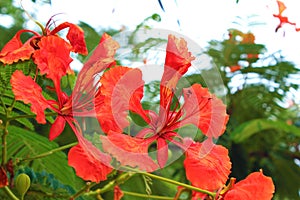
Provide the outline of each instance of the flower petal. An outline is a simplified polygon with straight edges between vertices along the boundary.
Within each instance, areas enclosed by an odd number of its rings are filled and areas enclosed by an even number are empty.
[[[166,165],[168,158],[168,145],[165,139],[160,137],[160,138],[157,139],[157,160],[160,167],[160,168],[164,168],[165,164]]]
[[[16,70],[13,74],[10,81],[12,86],[12,90],[15,96],[16,100],[22,100],[23,102],[27,104],[31,103],[31,111],[37,115],[36,118],[37,122],[42,124],[46,123],[44,111],[45,109],[50,107],[46,99],[43,97],[42,92],[42,88],[36,83],[34,81],[30,76],[25,76],[22,71],[18,70]]]
[[[22,60],[22,61],[30,59],[30,58],[32,54],[35,50],[34,49],[30,44],[30,42],[33,38],[28,41],[24,44],[22,42],[20,38],[21,34],[25,32],[30,32],[36,34],[36,33],[29,30],[21,30],[16,33],[16,34],[3,48],[0,53],[0,61],[5,64],[11,64],[20,60]]]
[[[229,190],[225,195],[224,200],[241,200],[239,199],[248,200],[256,199],[263,200],[271,200],[273,196],[275,189],[273,182],[271,178],[266,176],[260,171],[261,172],[254,172],[249,175],[243,180],[235,184],[232,189]]]
[[[73,106],[75,109],[77,104],[82,104],[81,99],[83,93],[90,94],[94,94],[95,88],[99,86],[95,84],[95,77],[101,72],[116,63],[114,57],[116,50],[119,46],[117,42],[112,39],[109,35],[103,34],[100,42],[91,55],[79,73],[77,79],[76,84],[73,91]]]
[[[117,184],[114,188],[114,200],[121,200],[121,199],[124,195],[124,194],[118,185]]]
[[[78,53],[85,55],[89,54],[88,53],[84,37],[84,31],[78,26],[74,24],[68,22],[64,22],[55,28],[50,34],[55,34],[59,31],[66,28],[69,28],[69,30],[66,37],[69,40],[72,47],[72,51]]]
[[[226,107],[221,100],[214,95],[210,94],[207,88],[203,88],[200,84],[195,84],[188,88],[183,89],[184,97],[185,102],[183,106],[183,109],[185,113],[185,118],[181,122],[180,126],[188,124],[193,124],[199,128],[205,136],[217,138],[224,133],[228,119],[228,115],[226,113]]]
[[[133,69],[126,67],[119,66],[111,69],[104,73],[100,80],[101,84],[100,91],[96,96],[95,100],[96,104],[96,109],[97,117],[103,131],[107,134],[110,130],[112,131],[121,133],[123,129],[129,125],[127,118],[128,112],[130,110],[139,114],[146,120],[148,120],[145,111],[144,111],[140,102],[143,96],[143,90],[144,82],[142,79],[142,72],[138,69]]]
[[[61,77],[67,74],[67,73],[70,69],[70,65],[68,65],[72,62],[72,58],[70,56],[70,46],[66,41],[61,38],[57,36],[44,36],[46,37],[42,37],[38,45],[40,49],[36,50],[33,55],[35,64],[36,64],[39,69],[41,74],[46,74],[46,77],[51,79],[55,82],[60,81]]]
[[[53,140],[60,135],[63,131],[65,127],[66,119],[65,121],[64,117],[59,115],[55,120],[50,129],[49,136],[49,140],[51,141]]]
[[[107,152],[117,159],[121,164],[123,166],[129,166],[134,168],[137,167],[141,170],[151,172],[158,169],[158,165],[149,157],[148,152],[148,148],[151,143],[151,141],[144,139],[132,137],[127,135],[111,132],[106,136],[100,136],[103,146],[104,151]]]
[[[79,143],[79,144],[71,148],[68,154],[68,164],[74,168],[76,172],[76,175],[87,181],[98,182],[102,181],[107,179],[107,176],[112,170],[109,163],[110,163],[111,159],[109,156],[103,153],[90,142],[82,137],[81,137],[77,135]]]
[[[0,167],[0,188],[7,186],[9,184],[7,175],[5,170],[4,167]]]
[[[169,110],[169,105],[173,97],[174,92],[178,81],[181,77],[181,76],[185,74],[191,65],[191,61],[195,59],[188,50],[186,41],[182,38],[178,39],[173,35],[169,35],[168,40],[168,45],[167,43],[164,71],[161,81],[160,92],[160,104],[164,109]]]
[[[211,142],[207,140],[202,143],[195,142],[191,143],[191,144],[185,153],[186,157],[184,161],[184,165],[186,172],[187,179],[191,181],[192,185],[206,190],[213,191],[218,189],[222,187],[226,182],[230,173],[231,165],[230,159],[228,155],[228,150],[224,147],[220,145],[216,145]]]

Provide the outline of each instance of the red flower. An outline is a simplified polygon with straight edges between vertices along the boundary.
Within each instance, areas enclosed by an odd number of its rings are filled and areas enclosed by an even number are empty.
[[[117,184],[114,188],[114,200],[121,200],[121,199],[124,195],[124,194],[118,185]]]
[[[36,49],[42,49],[48,46],[44,45],[40,46],[40,42],[43,38],[48,36],[59,37],[57,34],[60,31],[66,28],[70,28],[67,34],[67,38],[70,42],[69,46],[70,46],[69,50],[86,55],[88,53],[87,50],[84,39],[84,33],[82,29],[76,25],[66,22],[61,24],[53,30],[51,32],[49,28],[51,24],[50,22],[54,19],[51,18],[43,29],[43,36],[38,33],[30,30],[22,30],[18,31],[14,37],[4,46],[0,53],[0,61],[5,64],[11,64],[20,60],[24,61],[30,59],[31,55],[34,54]],[[27,32],[35,34],[30,39],[23,44],[20,37],[23,32]],[[60,48],[54,48],[55,51],[59,51]],[[68,53],[66,61],[70,60]],[[35,55],[35,59],[38,59],[40,57],[37,55]],[[46,43],[50,45],[52,43]],[[59,61],[62,62],[62,60]],[[44,55],[46,54],[41,54]]]
[[[225,193],[224,200],[241,200],[239,199],[248,200],[256,199],[263,200],[271,200],[273,196],[275,189],[273,182],[271,178],[266,176],[261,171],[259,172],[254,172],[249,175],[243,180],[235,184],[234,185],[230,190]]]
[[[206,190],[213,191],[217,190],[223,187],[227,180],[230,173],[231,165],[230,159],[228,155],[228,151],[224,146],[218,145],[213,144],[211,140],[207,140],[202,143],[194,142],[193,141],[185,153],[186,157],[184,161],[184,165],[186,172],[187,179],[191,181],[192,185]]]
[[[8,185],[9,185],[8,178],[5,170],[4,167],[0,167],[0,188],[4,187]]]
[[[280,21],[278,26],[276,27],[275,32],[276,32],[285,24],[289,24],[295,26],[296,26],[296,23],[290,22],[288,18],[288,17],[282,15],[283,12],[286,8],[285,4],[282,2],[277,0],[278,8],[279,12],[278,14],[274,14],[272,15],[280,20],[278,21]],[[297,27],[296,30],[297,32]]]
[[[98,182],[106,179],[107,175],[112,169],[109,164],[111,158],[92,145],[90,142],[83,138],[79,125],[74,116],[94,116],[94,96],[98,87],[98,84],[93,84],[95,76],[100,72],[114,64],[114,55],[118,44],[108,35],[104,34],[99,44],[79,74],[76,85],[71,96],[69,96],[61,90],[60,85],[61,77],[65,75],[69,68],[70,60],[66,59],[70,51],[70,45],[60,38],[55,36],[42,37],[39,43],[41,48],[35,51],[34,58],[42,74],[46,74],[46,77],[52,79],[58,100],[48,100],[43,97],[41,87],[29,76],[25,76],[22,72],[18,70],[13,73],[11,80],[12,89],[17,100],[21,100],[25,103],[30,103],[32,112],[36,114],[38,123],[46,123],[44,111],[47,107],[57,113],[58,115],[51,127],[48,139],[52,140],[61,134],[64,129],[66,123],[68,123],[74,132],[78,140],[78,145],[72,148],[69,153],[69,165],[73,166],[77,175],[86,180]]]
[[[74,121],[73,115],[82,116],[92,115],[94,113],[93,109],[94,109],[93,99],[97,85],[87,88],[82,86],[86,83],[87,77],[91,83],[97,73],[105,69],[114,63],[113,56],[117,46],[106,46],[106,42],[111,43],[113,39],[104,35],[106,39],[101,42],[91,57],[96,61],[91,62],[83,67],[83,73],[88,72],[85,77],[80,74],[76,85],[71,96],[69,98],[62,90],[61,92],[60,83],[61,77],[66,74],[66,73],[69,68],[69,61],[64,58],[69,54],[68,46],[64,45],[66,43],[61,38],[54,36],[43,37],[40,42],[42,49],[36,51],[36,55],[39,58],[35,60],[37,62],[42,74],[46,74],[46,77],[53,79],[55,89],[57,96],[57,101],[53,100],[47,100],[43,97],[41,88],[30,76],[25,76],[22,72],[18,70],[13,73],[11,80],[12,89],[17,100],[23,100],[26,104],[30,103],[32,112],[37,114],[37,121],[40,123],[46,123],[44,111],[47,107],[58,113],[58,115],[50,130],[49,139],[52,140],[56,138],[63,130],[67,119]],[[60,45],[59,48],[55,48],[55,45]],[[83,99],[83,93],[86,94]],[[100,60],[96,60],[97,57]]]
[[[14,91],[15,98],[16,100],[20,100],[25,101],[23,102],[27,104],[30,103],[31,105],[31,111],[37,115],[36,119],[38,123],[46,123],[44,111],[45,109],[50,107],[49,102],[43,97],[42,92],[42,88],[29,76],[25,76],[22,71],[18,70],[16,70],[13,74],[11,78],[11,82],[13,93]]]
[[[102,142],[104,151],[105,151],[112,155],[124,166],[129,166],[134,168],[138,167],[140,170],[147,171],[153,171],[158,168],[157,164],[152,160],[148,154],[148,147],[152,141],[141,139],[143,138],[137,138],[128,136],[128,135],[110,132],[109,136],[100,136],[101,142]]]
[[[230,72],[232,72],[232,73],[241,69],[241,66],[239,65],[235,65],[228,67],[230,68]]]
[[[186,42],[182,39],[178,39],[170,34],[167,46],[167,51],[163,76],[162,77],[160,89],[160,108],[159,113],[144,110],[141,104],[141,100],[143,97],[143,88],[144,82],[142,79],[142,74],[140,70],[119,66],[111,69],[103,74],[100,80],[101,84],[99,92],[96,96],[96,110],[98,120],[104,132],[108,135],[108,139],[114,138],[112,142],[116,145],[110,147],[108,151],[113,154],[118,159],[125,157],[133,162],[140,163],[145,162],[142,160],[137,160],[134,156],[129,159],[127,154],[121,155],[122,151],[116,150],[120,148],[126,151],[145,153],[144,151],[132,150],[128,145],[132,143],[137,143],[137,138],[141,138],[140,143],[148,147],[152,142],[156,141],[157,145],[157,159],[160,167],[164,167],[168,159],[168,142],[172,142],[185,150],[186,146],[180,141],[182,138],[175,130],[187,124],[193,124],[199,128],[203,133],[209,137],[219,137],[224,131],[228,118],[225,105],[213,95],[210,94],[207,89],[202,88],[198,83],[189,88],[183,90],[185,102],[181,108],[176,104],[176,109],[172,110],[171,105],[176,89],[177,82],[187,71],[191,65],[191,61],[194,59],[188,51]],[[123,129],[129,125],[127,117],[129,111],[140,115],[149,126],[140,131],[135,137],[122,135]],[[128,165],[129,163],[122,159],[123,163],[119,160],[121,164]],[[110,135],[110,130],[118,134]],[[142,141],[148,141],[143,143]]]
[[[81,177],[82,179],[94,182],[99,182],[107,179],[107,175],[112,171],[111,165],[110,167],[111,157],[108,155],[103,153],[90,142],[81,135],[77,135],[78,140],[79,144],[71,148],[68,154],[68,164],[74,168],[77,176]]]

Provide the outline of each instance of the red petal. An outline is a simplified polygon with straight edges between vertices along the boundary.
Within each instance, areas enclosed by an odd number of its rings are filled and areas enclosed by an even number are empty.
[[[0,167],[0,188],[1,188],[8,185],[9,183],[8,182],[8,178],[6,172],[3,167]]]
[[[188,50],[186,41],[182,38],[179,39],[172,35],[169,35],[168,40],[164,70],[164,72],[161,80],[160,95],[160,101],[161,105],[164,109],[169,110],[168,106],[172,99],[177,83],[181,76],[185,74],[191,65],[191,61],[195,59]]]
[[[62,133],[65,127],[66,119],[65,121],[64,117],[59,115],[55,120],[50,129],[49,138],[50,141],[54,140],[57,137]]]
[[[202,143],[195,142],[190,145],[186,152],[186,157],[184,161],[184,165],[186,172],[187,179],[191,181],[192,185],[207,190],[211,191],[216,190],[222,187],[226,182],[230,173],[231,165],[230,159],[228,155],[228,150],[224,147],[220,145],[216,145],[211,142],[207,140]]]
[[[114,133],[111,132],[108,136],[100,136],[103,145],[103,149],[114,157],[124,166],[129,166],[134,168],[137,167],[141,170],[150,172],[156,170],[158,167],[156,163],[149,157],[148,152],[148,148],[151,142],[147,140],[139,138],[132,137],[124,134]]]
[[[199,128],[206,136],[216,138],[223,134],[225,130],[228,119],[228,115],[226,113],[226,107],[220,99],[213,95],[209,93],[208,89],[203,87],[199,84],[195,84],[189,88],[183,89],[185,102],[183,106],[183,110],[185,111],[185,117],[182,121],[180,125],[181,126],[188,124],[193,124]]]
[[[241,200],[239,199],[248,200],[258,199],[261,200],[271,200],[273,196],[275,189],[273,182],[271,178],[266,176],[261,172],[254,172],[249,175],[243,180],[234,185],[233,188],[228,191],[225,195],[224,200]]]
[[[192,191],[192,199],[190,200],[205,200],[205,198],[209,195],[201,193],[199,193],[201,192]]]
[[[109,164],[111,160],[111,158],[107,155],[103,153],[93,145],[93,144],[82,137],[78,138],[79,142],[79,144],[71,148],[68,154],[68,164],[74,168],[76,172],[77,176],[78,176],[87,181],[98,182],[102,181],[107,179],[107,175],[112,171],[112,169]]]
[[[283,2],[279,1],[277,1],[279,12],[280,16],[282,13],[286,8],[285,4]]]
[[[36,119],[38,123],[46,123],[45,117],[44,110],[49,107],[47,100],[43,97],[42,92],[42,88],[36,83],[34,81],[30,76],[25,76],[22,71],[18,70],[16,70],[13,74],[10,81],[12,86],[12,90],[15,96],[16,100],[21,100],[25,103],[27,104],[31,103],[31,111],[37,115]]]
[[[73,96],[74,103],[79,103],[79,99],[81,96],[80,94],[84,92],[90,93],[89,91],[93,90],[95,84],[94,83],[94,78],[101,72],[115,63],[114,57],[116,50],[119,46],[117,42],[112,39],[109,35],[105,34],[104,33],[99,44],[96,48],[92,53],[88,60],[84,65],[82,69],[78,75],[76,83],[73,94],[77,95],[78,96]]]
[[[64,22],[55,28],[50,34],[55,34],[59,31],[66,28],[69,28],[69,30],[67,34],[67,39],[69,40],[72,47],[72,51],[85,55],[89,54],[88,53],[84,37],[84,31],[78,26],[74,24],[68,22]]]
[[[160,168],[164,168],[165,164],[166,165],[168,158],[168,145],[165,139],[161,138],[158,138],[157,141],[157,157],[158,163],[160,167]]]
[[[114,200],[121,200],[121,199],[124,195],[122,191],[118,185],[117,184],[114,188]]]
[[[30,44],[30,41],[29,41],[24,44],[22,42],[20,38],[20,35],[25,32],[30,32],[35,34],[37,34],[29,30],[21,30],[16,33],[16,34],[3,48],[0,53],[0,61],[5,64],[11,64],[20,60],[22,60],[22,61],[30,59],[30,58],[32,54],[35,50],[34,49]]]
[[[70,56],[70,46],[66,41],[61,38],[57,36],[45,36],[47,37],[42,37],[38,45],[40,49],[35,51],[34,56],[33,54],[34,60],[34,61],[42,74],[46,74],[46,76],[54,81],[60,81],[61,77],[65,75],[70,70],[70,66],[68,65],[72,62],[72,58]]]
[[[110,130],[112,131],[121,133],[123,129],[129,125],[127,118],[128,112],[130,110],[139,114],[145,119],[148,119],[142,107],[140,102],[143,96],[143,90],[144,82],[142,79],[142,72],[138,69],[133,69],[119,66],[111,69],[103,74],[100,80],[101,84],[100,91],[95,99],[97,116],[99,122],[103,131],[107,134]]]

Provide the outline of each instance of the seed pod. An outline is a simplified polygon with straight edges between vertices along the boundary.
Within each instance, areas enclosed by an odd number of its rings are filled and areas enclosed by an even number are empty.
[[[30,186],[30,178],[27,174],[23,173],[22,173],[18,175],[15,181],[15,185],[18,192],[21,196],[22,198],[23,200],[23,198]]]

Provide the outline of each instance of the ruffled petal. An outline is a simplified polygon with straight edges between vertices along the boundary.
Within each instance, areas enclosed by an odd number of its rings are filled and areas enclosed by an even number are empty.
[[[225,195],[224,200],[241,200],[239,199],[248,200],[258,199],[261,200],[271,200],[273,196],[274,190],[275,192],[275,187],[271,178],[266,176],[260,171],[261,172],[254,172],[249,175],[243,180],[235,184],[232,189],[229,190]]]
[[[184,161],[184,165],[186,172],[187,179],[195,186],[206,190],[213,191],[218,189],[222,187],[226,182],[230,173],[231,165],[230,159],[228,155],[228,150],[224,147],[220,145],[216,145],[211,142],[207,140],[202,143],[195,142],[191,143],[188,149],[186,150],[185,155],[186,157]]]
[[[44,111],[45,109],[50,107],[46,99],[43,97],[42,92],[42,88],[29,76],[25,76],[22,71],[18,70],[16,70],[13,74],[10,81],[12,86],[12,90],[15,96],[16,100],[20,100],[27,104],[31,104],[31,111],[37,115],[36,118],[37,122],[42,124],[46,123]]]
[[[5,64],[11,64],[14,62],[18,62],[19,60],[23,60],[22,61],[30,59],[30,58],[32,54],[35,50],[34,49],[30,44],[30,42],[33,38],[28,41],[24,44],[22,42],[20,38],[21,34],[25,32],[30,32],[36,34],[36,33],[29,30],[21,30],[16,33],[16,34],[3,48],[0,53],[0,61]]]
[[[138,68],[134,69],[126,67],[119,66],[111,69],[104,73],[100,80],[101,85],[100,91],[96,96],[95,100],[97,117],[103,131],[107,134],[110,130],[112,131],[121,133],[123,129],[129,125],[129,122],[127,118],[129,109],[130,110],[139,114],[145,119],[147,120],[147,117],[144,111],[140,102],[143,96],[143,90],[144,82],[142,79],[142,73]]]
[[[46,74],[46,77],[51,79],[55,82],[60,81],[61,77],[67,74],[67,73],[70,69],[70,63],[72,62],[72,58],[70,56],[70,46],[66,41],[61,38],[57,36],[44,36],[46,37],[42,37],[38,45],[40,49],[36,50],[33,56],[35,64],[36,64],[39,69],[41,74]]]
[[[169,105],[173,97],[176,86],[179,79],[186,73],[188,69],[191,65],[191,61],[195,59],[188,50],[186,41],[182,38],[178,39],[173,35],[169,35],[168,40],[168,45],[167,43],[164,71],[161,81],[160,92],[160,104],[164,109],[169,110]]]
[[[229,116],[226,113],[226,107],[221,100],[214,95],[210,94],[207,88],[203,88],[200,84],[195,84],[188,88],[183,89],[185,104],[184,102],[183,109],[185,113],[184,119],[181,122],[180,126],[183,126],[187,124],[193,124],[199,128],[205,136],[217,138],[224,133]]]
[[[77,176],[78,176],[87,181],[98,182],[102,181],[107,179],[107,176],[112,170],[109,163],[110,163],[111,159],[107,154],[105,154],[98,149],[90,142],[82,137],[81,137],[77,135],[79,142],[79,144],[71,148],[68,154],[68,164],[74,168]]]
[[[84,37],[84,31],[78,26],[74,24],[68,22],[64,22],[55,28],[50,34],[55,34],[59,31],[66,28],[69,28],[69,30],[66,37],[69,40],[72,47],[72,51],[78,53],[85,55],[89,54],[88,53]]]
[[[112,132],[106,136],[100,136],[102,143],[104,151],[110,154],[114,157],[120,162],[122,166],[128,166],[139,169],[144,171],[151,172],[158,169],[158,165],[152,160],[148,154],[148,150],[150,143],[149,141],[144,139],[132,137],[124,134],[114,133]]]

